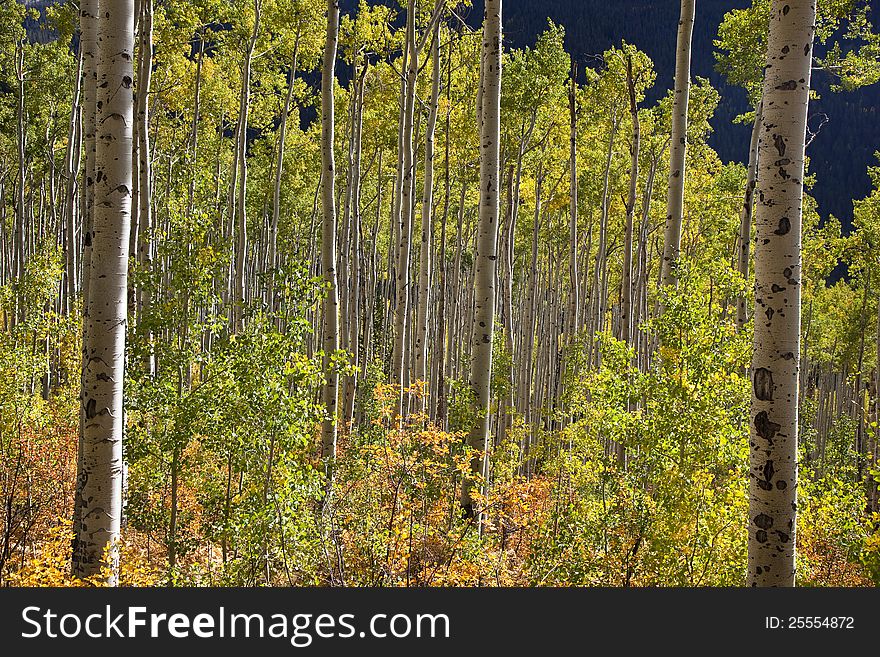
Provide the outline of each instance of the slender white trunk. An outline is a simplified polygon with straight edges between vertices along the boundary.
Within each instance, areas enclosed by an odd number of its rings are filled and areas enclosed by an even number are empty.
[[[271,270],[268,288],[267,299],[270,312],[275,312],[274,292],[276,269],[278,265],[277,250],[277,237],[281,211],[281,191],[286,139],[288,117],[291,110],[295,86],[298,57],[301,34],[298,27],[289,75],[288,87],[280,119],[277,156],[273,191],[272,216],[269,232],[269,239],[268,266]]]
[[[748,581],[751,586],[794,586],[795,578],[798,427],[798,376],[800,360],[801,273],[801,237],[805,140],[816,10],[816,0],[773,0],[763,92],[763,111],[759,152],[758,199],[755,215],[757,236],[755,258],[755,325],[752,365],[752,392],[750,438],[750,494],[748,560]]]
[[[576,96],[577,88],[576,78],[577,66],[573,63],[571,85],[569,96],[570,124],[570,213],[569,238],[570,300],[567,336],[566,342],[573,340],[579,329],[579,316],[580,308],[578,262],[578,185],[577,162],[577,100]]]
[[[435,133],[439,104],[440,82],[440,25],[438,21],[433,37],[431,53],[433,78],[428,120],[426,128],[424,174],[422,205],[422,221],[419,284],[419,298],[415,342],[415,380],[420,381],[428,381],[427,367],[429,307],[431,303],[432,227],[434,167],[435,151]],[[420,408],[425,409],[425,400],[423,396]]]
[[[738,271],[747,281],[749,278],[750,253],[752,220],[754,209],[754,194],[757,182],[758,151],[763,103],[758,103],[751,137],[747,180],[741,217],[740,229],[738,238],[737,267]],[[737,301],[737,313],[736,322],[737,330],[741,331],[748,320],[747,311],[747,300],[745,295],[740,295]]]
[[[98,70],[97,101],[100,112],[96,135],[94,222],[88,239],[92,245],[91,273],[82,393],[83,428],[81,461],[78,471],[80,508],[76,527],[76,551],[73,556],[73,571],[80,576],[96,575],[105,563],[110,566],[109,584],[117,583],[118,555],[115,544],[119,537],[122,508],[122,469],[124,355],[127,318],[127,280],[131,213],[132,161],[134,0],[119,0],[101,7],[98,37]],[[109,548],[108,563],[104,559],[104,551]]]
[[[402,418],[404,411],[404,393],[409,347],[407,338],[409,313],[409,271],[410,267],[414,169],[413,132],[416,86],[418,70],[418,56],[415,43],[415,0],[409,0],[407,7],[406,47],[408,55],[405,76],[404,111],[401,147],[403,151],[398,193],[400,198],[396,219],[398,231],[395,292],[396,296],[394,341],[392,367],[392,381],[400,386],[397,413]]]
[[[677,41],[675,82],[672,113],[672,130],[670,168],[668,181],[667,214],[664,241],[664,250],[661,265],[661,285],[675,285],[677,281],[676,267],[679,259],[683,216],[685,175],[686,171],[686,151],[691,64],[691,45],[694,22],[696,0],[681,0],[681,10]]]
[[[322,131],[322,164],[323,170],[321,195],[323,214],[321,254],[323,276],[327,287],[323,313],[323,366],[325,377],[322,398],[326,414],[322,429],[322,456],[330,461],[336,457],[338,401],[338,374],[334,360],[339,347],[339,296],[338,292],[336,239],[337,227],[335,204],[335,168],[334,147],[335,125],[334,117],[335,105],[334,98],[335,68],[338,40],[340,8],[338,0],[327,0],[327,26],[322,69],[322,107],[321,111]]]
[[[137,260],[146,273],[152,268],[152,179],[149,131],[149,100],[152,66],[153,15],[153,0],[140,0],[141,4],[140,44],[138,82],[136,97],[137,144],[138,162],[138,220]],[[150,289],[138,289],[138,313],[148,312],[152,302]],[[147,337],[149,347],[145,363],[149,376],[155,375],[156,362],[152,344],[153,337],[150,333]]]
[[[641,131],[632,61],[631,55],[627,60],[627,80],[632,126],[631,163],[629,192],[626,207],[623,265],[621,284],[620,327],[619,338],[628,344],[632,343],[633,299],[633,264],[632,260],[634,225],[638,181],[639,175],[639,162],[641,139]]]
[[[252,32],[247,44],[243,67],[239,117],[237,135],[236,169],[237,173],[237,191],[235,191],[235,209],[236,227],[234,273],[232,282],[233,330],[238,332],[243,326],[243,317],[245,302],[245,267],[248,245],[247,234],[247,134],[249,119],[252,60],[260,28],[262,4],[262,0],[254,0],[254,22]]]
[[[484,18],[482,44],[484,65],[481,100],[480,200],[477,245],[475,254],[474,293],[475,306],[471,346],[470,381],[476,406],[477,419],[468,436],[468,445],[476,451],[471,463],[471,475],[462,482],[461,502],[464,513],[470,517],[476,515],[472,493],[476,477],[481,477],[484,484],[488,476],[488,467],[490,390],[496,298],[495,280],[496,276],[498,223],[499,219],[500,114],[502,50],[502,0],[486,0]],[[480,510],[478,521],[481,527],[483,514]]]

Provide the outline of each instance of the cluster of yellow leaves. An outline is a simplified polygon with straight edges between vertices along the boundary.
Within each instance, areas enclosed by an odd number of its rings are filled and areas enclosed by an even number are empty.
[[[105,586],[110,574],[106,565],[100,574],[83,579],[71,575],[70,560],[73,537],[72,524],[70,520],[60,518],[48,530],[46,536],[30,559],[26,560],[21,568],[10,575],[8,585],[18,587],[98,587]],[[157,571],[151,566],[137,548],[123,538],[118,547],[120,556],[119,585],[127,587],[143,587],[155,585],[159,578]]]

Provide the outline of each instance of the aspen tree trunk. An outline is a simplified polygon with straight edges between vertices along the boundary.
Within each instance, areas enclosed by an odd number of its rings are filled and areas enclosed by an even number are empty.
[[[352,221],[351,238],[350,281],[351,287],[346,307],[347,335],[348,348],[352,355],[352,365],[360,368],[360,317],[363,263],[361,241],[361,183],[363,116],[365,81],[370,61],[365,58],[363,68],[355,86],[353,140],[354,144],[351,176],[352,180],[352,189],[350,206]],[[346,386],[345,418],[346,422],[352,423],[357,392],[358,374],[354,373],[348,379]]]
[[[445,118],[444,191],[444,204],[441,227],[439,254],[439,305],[437,315],[438,329],[437,348],[438,352],[435,358],[438,366],[437,386],[436,417],[442,431],[447,427],[447,395],[446,386],[448,350],[446,342],[448,334],[447,301],[448,294],[447,281],[446,240],[451,194],[451,179],[450,162],[451,146],[450,131],[452,107],[450,102],[452,82],[451,76],[452,60],[452,43],[450,39],[447,63],[447,74],[446,89],[447,109]]]
[[[269,233],[269,257],[268,266],[272,270],[269,278],[268,293],[268,307],[271,313],[275,311],[274,289],[275,285],[275,270],[278,266],[277,249],[277,239],[281,210],[281,189],[288,118],[291,110],[295,85],[301,34],[300,28],[298,26],[289,75],[288,87],[281,115],[279,127],[278,148],[273,189],[272,216]]]
[[[16,277],[20,279],[24,276],[27,258],[33,251],[33,227],[28,229],[28,215],[25,197],[27,164],[27,129],[26,86],[25,55],[24,50],[25,38],[15,44],[15,72],[18,83],[18,91],[16,101],[16,122],[17,168],[15,214],[17,237],[16,242],[19,246],[16,271]],[[14,317],[17,322],[24,322],[25,305],[21,294],[17,292],[16,297],[17,310]]]
[[[499,217],[500,115],[502,48],[502,0],[485,0],[482,46],[485,71],[481,81],[482,89],[480,115],[481,136],[480,165],[480,200],[477,248],[475,252],[474,295],[475,303],[470,370],[470,382],[476,404],[477,420],[468,437],[468,445],[477,452],[471,461],[471,477],[466,477],[462,483],[461,504],[466,517],[476,516],[472,494],[476,476],[485,481],[488,477],[488,466],[490,389],[496,298],[495,282],[497,255],[497,238]],[[482,530],[483,514],[481,510],[477,520]]]
[[[570,271],[570,305],[568,323],[568,328],[566,332],[567,342],[572,341],[579,329],[579,311],[580,307],[579,290],[578,257],[578,185],[577,162],[577,101],[576,97],[577,85],[576,79],[577,69],[576,63],[572,62],[572,76],[569,97],[570,123],[570,231],[569,239],[570,243],[569,267]]]
[[[350,324],[349,304],[351,295],[351,282],[350,269],[354,269],[351,250],[352,223],[352,206],[354,179],[354,154],[356,138],[355,131],[360,70],[358,54],[354,54],[352,65],[352,79],[349,85],[349,99],[345,132],[348,144],[344,169],[346,180],[344,187],[338,191],[337,208],[341,208],[342,220],[339,235],[337,262],[340,302],[340,317],[344,319],[346,326]],[[347,330],[340,330],[340,348],[349,352],[349,336]],[[342,384],[343,409],[347,409],[349,377],[344,377]]]
[[[322,129],[322,203],[323,215],[321,251],[322,271],[328,289],[323,304],[323,365],[325,380],[322,397],[326,414],[322,429],[322,456],[331,463],[336,457],[338,401],[338,375],[334,361],[339,345],[339,299],[336,267],[337,263],[336,242],[337,226],[335,204],[335,169],[334,146],[335,127],[334,114],[335,109],[334,100],[335,67],[338,39],[340,9],[338,0],[327,0],[327,26],[322,69],[322,109],[321,113]]]
[[[97,109],[96,101],[98,52],[97,45],[98,15],[98,0],[80,0],[80,46],[83,62],[82,132],[84,156],[82,193],[80,205],[82,244],[81,268],[82,314],[82,342],[81,385],[84,389],[87,357],[85,346],[90,342],[88,322],[92,241],[91,233],[94,202],[95,158],[95,136]],[[73,528],[80,526],[83,479],[78,475],[74,500]],[[78,438],[77,472],[82,472],[82,461],[85,414],[81,403]],[[79,534],[75,528],[72,549],[74,555],[79,554]]]
[[[237,331],[243,329],[243,314],[246,301],[245,292],[245,266],[247,255],[247,159],[246,155],[248,122],[250,103],[250,91],[252,60],[260,28],[262,0],[254,0],[254,20],[253,29],[247,45],[243,64],[241,97],[237,135],[237,181],[237,189],[234,194],[235,235],[235,254],[232,293],[232,330]]]
[[[191,170],[187,198],[187,214],[191,216],[193,212],[195,191],[196,175],[195,171],[198,159],[199,129],[201,121],[201,91],[203,76],[203,65],[205,53],[205,39],[201,28],[197,33],[199,45],[196,68],[193,108],[193,119],[191,124],[189,152]]]
[[[865,476],[865,461],[863,457],[867,453],[864,439],[865,433],[865,427],[863,381],[863,376],[867,314],[868,293],[871,281],[871,271],[870,267],[866,271],[865,276],[860,314],[859,335],[860,335],[856,374],[854,387],[855,399],[855,405],[850,405],[853,411],[853,418],[856,423],[856,430],[855,447],[857,476],[860,482]],[[804,351],[806,352],[808,344],[805,337]],[[871,480],[871,475],[867,474],[867,479]]]
[[[413,201],[412,194],[415,165],[414,161],[413,140],[416,85],[418,70],[418,57],[415,41],[415,0],[409,0],[407,7],[406,43],[407,67],[405,75],[403,104],[404,108],[401,146],[403,153],[398,189],[399,201],[396,218],[398,233],[395,289],[396,295],[394,342],[392,360],[392,381],[400,386],[397,414],[401,421],[404,413],[404,398],[409,346],[407,342],[409,311],[409,278]]]
[[[741,217],[740,229],[738,238],[737,269],[745,279],[749,280],[750,253],[752,220],[754,209],[754,194],[757,182],[758,153],[763,103],[759,102],[757,108],[751,137],[747,181]],[[741,331],[748,320],[746,295],[741,295],[737,300],[737,310],[736,323],[737,331]]]
[[[801,281],[801,236],[805,140],[816,11],[816,0],[773,0],[763,92],[763,111],[759,152],[758,199],[755,216],[757,235],[755,259],[755,329],[753,346],[750,448],[750,512],[748,554],[748,581],[751,586],[794,586],[795,578],[798,427],[798,377],[800,353]]]
[[[439,104],[440,82],[440,23],[436,22],[431,49],[432,71],[432,87],[428,120],[425,137],[425,153],[422,204],[422,221],[419,282],[418,287],[419,301],[414,350],[415,362],[415,380],[426,382],[429,378],[427,369],[429,308],[431,303],[432,233],[433,192],[435,148],[435,133]],[[425,408],[426,400],[423,396],[420,402],[421,411]]]
[[[593,278],[593,320],[591,328],[591,338],[593,338],[604,329],[604,322],[606,298],[603,293],[603,272],[605,268],[606,254],[607,227],[610,210],[610,179],[616,134],[620,124],[613,109],[612,111],[611,120],[612,125],[609,140],[604,170],[601,217]],[[599,349],[595,348],[595,366],[599,366]]]
[[[140,0],[141,6],[138,81],[136,96],[136,104],[138,171],[137,187],[138,191],[138,230],[139,238],[136,244],[138,262],[146,273],[152,269],[152,215],[151,211],[152,197],[152,176],[149,131],[149,98],[152,68],[153,12],[153,0]],[[148,311],[152,302],[150,290],[141,288],[137,292],[137,317]],[[145,362],[148,375],[152,377],[156,370],[155,354],[152,345],[153,337],[150,333],[146,338],[150,349]]]
[[[91,279],[88,306],[88,326],[81,400],[84,417],[81,461],[78,474],[78,523],[74,528],[77,548],[73,555],[73,572],[80,577],[96,575],[105,563],[111,568],[108,584],[116,585],[118,569],[118,553],[115,544],[119,536],[122,507],[123,378],[127,314],[127,285],[132,176],[133,74],[132,59],[134,47],[134,0],[120,0],[102,7],[98,39],[99,57],[97,99],[102,114],[96,130],[95,192],[94,223],[86,239],[92,243]],[[108,562],[104,562],[104,551],[109,548]]]
[[[876,366],[874,372],[874,421],[875,425],[869,439],[869,470],[876,470],[878,458],[878,445],[880,445],[880,299],[878,299],[878,308],[876,330]],[[874,513],[878,511],[878,482],[880,476],[874,475],[868,479],[867,506],[867,513]]]
[[[64,313],[69,313],[74,303],[78,287],[78,260],[76,256],[78,249],[76,238],[76,196],[79,190],[77,179],[79,171],[82,146],[82,103],[81,99],[83,64],[82,46],[80,44],[76,77],[74,81],[74,86],[67,148],[65,152],[64,174],[66,179],[64,202],[64,243],[66,271],[65,270],[66,283]]]
[[[531,267],[528,296],[526,306],[526,314],[523,324],[523,337],[522,371],[520,385],[519,406],[527,420],[531,424],[533,413],[531,402],[531,396],[534,349],[536,341],[537,311],[537,297],[540,273],[539,268],[539,244],[540,222],[542,210],[542,190],[544,173],[539,162],[535,178],[535,204],[531,248]]]
[[[626,210],[623,262],[623,268],[621,280],[620,339],[628,344],[632,344],[632,332],[633,310],[632,302],[633,288],[632,280],[633,274],[632,252],[637,189],[639,174],[639,162],[641,139],[641,132],[634,76],[631,56],[627,56],[627,80],[632,126],[631,161],[630,182]]]
[[[691,45],[694,22],[696,0],[681,0],[681,9],[677,40],[675,80],[672,115],[672,130],[670,167],[668,185],[666,226],[664,237],[664,250],[661,265],[661,284],[665,286],[677,284],[677,274],[675,270],[679,259],[683,214],[686,165],[686,151],[691,62]]]

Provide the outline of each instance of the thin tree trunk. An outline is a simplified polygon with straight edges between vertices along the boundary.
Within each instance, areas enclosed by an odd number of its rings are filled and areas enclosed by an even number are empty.
[[[272,217],[270,226],[268,264],[270,271],[267,297],[269,312],[275,312],[274,294],[276,269],[278,265],[277,246],[277,239],[281,210],[281,189],[288,118],[291,110],[295,86],[301,31],[298,26],[289,75],[289,79],[287,92],[282,110],[279,128],[278,147],[273,190]]]
[[[633,268],[632,258],[634,226],[637,191],[639,172],[639,162],[641,139],[641,131],[634,75],[632,65],[632,56],[627,56],[627,80],[632,126],[631,163],[629,192],[626,207],[623,265],[621,285],[620,328],[619,336],[621,340],[632,345],[632,332],[633,310],[632,300],[633,286],[632,282]]]
[[[407,7],[406,49],[408,54],[404,85],[404,108],[402,142],[403,157],[399,179],[400,183],[398,192],[400,199],[396,221],[398,232],[395,292],[396,296],[394,342],[392,361],[392,381],[400,386],[397,414],[401,422],[404,412],[404,391],[406,380],[409,347],[407,343],[409,306],[409,277],[413,204],[412,191],[415,165],[413,147],[413,132],[416,86],[418,70],[418,55],[415,44],[415,0],[409,0]]]
[[[451,196],[451,172],[450,168],[451,138],[450,132],[452,107],[450,102],[452,82],[451,76],[452,60],[452,43],[450,40],[447,64],[447,75],[446,88],[447,108],[445,120],[444,195],[444,203],[441,227],[439,261],[439,305],[437,315],[438,329],[437,348],[438,352],[436,356],[438,377],[436,389],[437,395],[436,418],[441,429],[445,430],[447,425],[447,368],[448,350],[446,342],[448,334],[447,301],[448,296],[447,279],[446,244],[447,227]]]
[[[435,132],[439,105],[440,83],[440,23],[437,21],[432,40],[431,54],[432,64],[432,89],[425,138],[425,153],[422,204],[422,227],[421,234],[418,313],[414,348],[416,381],[427,382],[429,371],[427,367],[428,342],[429,307],[432,302],[431,297],[432,237],[433,233],[432,224],[435,147]],[[426,407],[426,400],[423,395],[420,406],[423,411]]]
[[[696,0],[681,0],[681,10],[677,41],[675,81],[672,114],[672,130],[670,168],[668,186],[666,227],[664,237],[664,250],[661,265],[661,284],[665,286],[678,284],[676,269],[679,258],[683,217],[687,135],[691,62],[691,45],[695,14]]]
[[[759,102],[756,110],[750,144],[748,171],[738,239],[738,253],[737,269],[744,279],[749,280],[751,233],[752,221],[754,209],[754,194],[757,182],[758,153],[763,103]],[[746,294],[738,296],[736,324],[737,331],[741,331],[748,320]]]
[[[247,44],[242,72],[242,83],[236,147],[237,171],[234,212],[236,229],[234,271],[232,290],[232,331],[240,331],[243,327],[243,314],[246,301],[245,290],[245,266],[247,255],[247,149],[252,59],[260,29],[262,0],[254,0],[254,22],[252,32]]]
[[[339,300],[337,274],[335,184],[334,138],[335,134],[334,105],[335,64],[338,41],[340,8],[338,0],[327,0],[327,26],[322,69],[322,108],[321,112],[322,130],[322,205],[323,215],[321,252],[322,272],[327,288],[323,306],[323,367],[325,378],[322,398],[326,414],[322,429],[322,457],[330,464],[336,457],[338,408],[338,374],[334,360],[339,347]]]
[[[141,6],[138,82],[136,97],[136,105],[138,169],[138,218],[137,260],[144,272],[148,273],[152,267],[152,215],[151,211],[152,195],[152,177],[149,132],[149,100],[152,66],[153,12],[153,0],[140,0]],[[141,317],[143,313],[148,313],[152,302],[149,286],[142,287],[137,292],[137,318]],[[145,337],[149,348],[145,364],[148,376],[154,376],[156,368],[155,354],[152,345],[153,337],[151,333]]]
[[[578,184],[577,161],[577,84],[576,80],[577,70],[576,63],[572,62],[571,86],[569,96],[570,130],[569,138],[570,144],[570,201],[569,250],[570,300],[568,326],[566,333],[566,342],[571,343],[579,329],[579,316],[580,308],[578,262]]]
[[[461,502],[463,511],[468,518],[478,515],[478,523],[482,531],[484,511],[475,511],[472,492],[477,476],[484,482],[488,479],[488,468],[490,389],[496,298],[495,286],[499,213],[500,115],[502,48],[502,0],[486,0],[485,5],[482,44],[484,56],[484,74],[481,81],[482,88],[480,114],[481,141],[480,160],[480,209],[474,277],[474,292],[475,306],[471,347],[470,383],[473,391],[477,419],[468,436],[468,444],[475,452],[471,462],[471,475],[462,482]]]

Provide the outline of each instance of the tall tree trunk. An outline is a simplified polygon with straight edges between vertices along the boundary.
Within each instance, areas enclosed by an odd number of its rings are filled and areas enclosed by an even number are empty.
[[[667,215],[664,239],[664,250],[661,265],[661,284],[665,286],[677,284],[676,268],[679,261],[684,201],[684,190],[686,167],[686,152],[691,63],[691,45],[694,22],[696,0],[681,0],[681,10],[677,41],[675,81],[672,114],[672,127],[671,150],[667,203]]]
[[[28,228],[29,218],[26,204],[25,191],[27,187],[26,176],[28,170],[27,153],[27,120],[25,55],[24,48],[26,41],[22,39],[15,44],[15,72],[18,84],[16,103],[16,122],[17,170],[15,212],[16,222],[16,242],[18,246],[16,265],[16,277],[20,279],[24,278],[27,258],[33,251],[33,227]],[[17,306],[14,321],[24,323],[25,304],[22,294],[17,291],[16,298]]]
[[[633,299],[633,263],[632,258],[634,226],[638,180],[639,176],[639,161],[641,141],[641,131],[632,61],[632,56],[627,56],[627,80],[632,126],[631,163],[629,192],[626,207],[623,265],[621,284],[620,329],[619,338],[628,344],[632,344]]]
[[[425,138],[425,153],[422,204],[422,220],[419,282],[418,291],[419,298],[415,342],[415,380],[424,382],[428,381],[429,371],[427,367],[429,310],[431,299],[432,237],[433,233],[432,226],[435,147],[435,133],[439,104],[440,82],[440,23],[436,22],[431,48],[432,70],[432,89]],[[424,411],[426,400],[422,396],[420,407]]]
[[[478,234],[474,263],[474,292],[475,306],[471,346],[470,381],[476,407],[476,421],[468,437],[468,444],[475,452],[471,462],[471,475],[462,482],[461,504],[466,517],[476,516],[472,492],[476,477],[481,477],[484,484],[488,477],[489,420],[490,391],[496,298],[495,288],[499,213],[500,143],[500,114],[502,50],[502,0],[485,0],[482,46],[484,61],[480,114],[481,139],[480,162],[480,200]],[[483,510],[479,514],[478,523],[482,529]]]
[[[570,224],[569,247],[570,302],[566,342],[572,341],[579,329],[579,314],[580,308],[578,262],[578,184],[577,161],[577,84],[576,80],[577,70],[576,62],[572,62],[571,85],[569,96],[570,126]]]
[[[755,299],[755,329],[753,346],[750,448],[750,494],[748,558],[748,581],[751,586],[794,586],[795,578],[798,427],[798,373],[800,361],[801,273],[801,240],[805,141],[816,11],[816,0],[774,0],[772,5],[765,78],[763,88],[763,111],[759,151],[758,200],[756,208]]]
[[[152,268],[152,177],[149,132],[149,98],[152,67],[153,15],[153,0],[140,0],[141,6],[136,104],[138,171],[137,187],[138,191],[138,239],[135,245],[138,263],[146,273]],[[137,290],[137,317],[148,311],[153,300],[148,286]],[[152,344],[154,337],[150,334],[146,336],[148,347],[145,365],[149,376],[154,376],[156,365],[155,356]]]
[[[88,303],[88,327],[82,390],[82,408],[85,419],[82,440],[82,458],[78,474],[80,490],[78,524],[74,527],[77,548],[73,556],[73,571],[80,577],[97,575],[104,564],[104,551],[109,548],[110,585],[116,585],[118,569],[118,542],[122,509],[123,378],[127,315],[127,282],[131,209],[132,165],[134,0],[120,0],[101,7],[97,99],[101,114],[96,130],[95,192],[94,221],[88,240],[92,245],[91,282]]]
[[[81,44],[78,55],[78,67],[74,84],[68,140],[65,156],[64,174],[66,178],[64,213],[65,222],[64,233],[64,245],[66,264],[65,280],[66,284],[64,309],[65,315],[72,310],[78,288],[78,262],[77,254],[76,197],[79,189],[77,178],[79,173],[82,144],[82,101],[81,97],[83,65],[83,49]]]
[[[340,8],[338,0],[327,0],[327,26],[322,69],[322,107],[321,111],[322,133],[322,204],[323,216],[321,254],[322,272],[327,288],[323,306],[323,366],[325,377],[322,398],[326,414],[322,429],[322,456],[329,462],[335,461],[337,437],[338,374],[335,359],[339,346],[339,298],[336,266],[337,261],[336,242],[337,226],[335,204],[335,172],[334,141],[335,131],[334,110],[335,61],[337,52]]]
[[[370,62],[365,58],[362,70],[354,85],[355,91],[353,118],[353,152],[351,176],[352,186],[350,205],[352,224],[350,241],[351,245],[350,270],[350,292],[345,307],[347,326],[347,344],[352,357],[351,365],[362,370],[360,343],[360,326],[362,281],[365,265],[362,256],[361,235],[362,229],[361,212],[363,111],[364,107],[365,81]],[[348,377],[345,390],[345,421],[349,423],[353,421],[359,374],[355,373]]]
[[[758,153],[763,103],[759,102],[756,110],[750,144],[748,171],[738,239],[737,264],[737,270],[747,281],[749,278],[750,253],[752,220],[754,211],[754,194],[757,182]],[[741,331],[748,320],[746,295],[742,294],[737,300],[737,310],[736,323],[737,331]]]
[[[446,93],[447,105],[444,139],[445,146],[444,161],[444,204],[442,216],[439,253],[439,305],[437,315],[438,328],[437,347],[437,387],[436,417],[440,428],[445,430],[447,425],[447,369],[448,351],[446,343],[448,334],[447,301],[448,296],[446,250],[447,227],[451,196],[451,172],[450,168],[451,138],[450,132],[452,107],[450,102],[451,94],[452,42],[450,41],[447,62]]]
[[[275,312],[274,294],[276,269],[278,265],[277,248],[277,239],[281,210],[281,191],[288,118],[291,110],[295,86],[298,57],[301,35],[301,29],[298,26],[289,75],[288,87],[283,106],[279,126],[278,147],[273,190],[272,215],[269,233],[269,250],[268,265],[271,270],[269,278],[267,297],[269,312]]]
[[[254,0],[254,22],[252,32],[247,44],[242,70],[242,83],[236,145],[237,149],[236,158],[237,188],[234,192],[235,204],[234,209],[235,219],[235,249],[234,272],[232,284],[232,330],[237,331],[243,329],[243,314],[246,301],[245,286],[245,266],[247,255],[247,150],[252,60],[260,28],[262,4],[262,0]]]
[[[416,86],[418,71],[418,55],[415,42],[415,0],[409,0],[407,7],[406,43],[407,65],[404,84],[404,111],[401,147],[403,151],[398,193],[400,197],[396,219],[398,232],[395,291],[396,295],[394,343],[392,361],[392,381],[400,386],[397,413],[402,422],[404,411],[404,391],[406,380],[409,346],[407,341],[409,312],[409,287],[413,198],[412,192],[415,169],[413,139]]]

